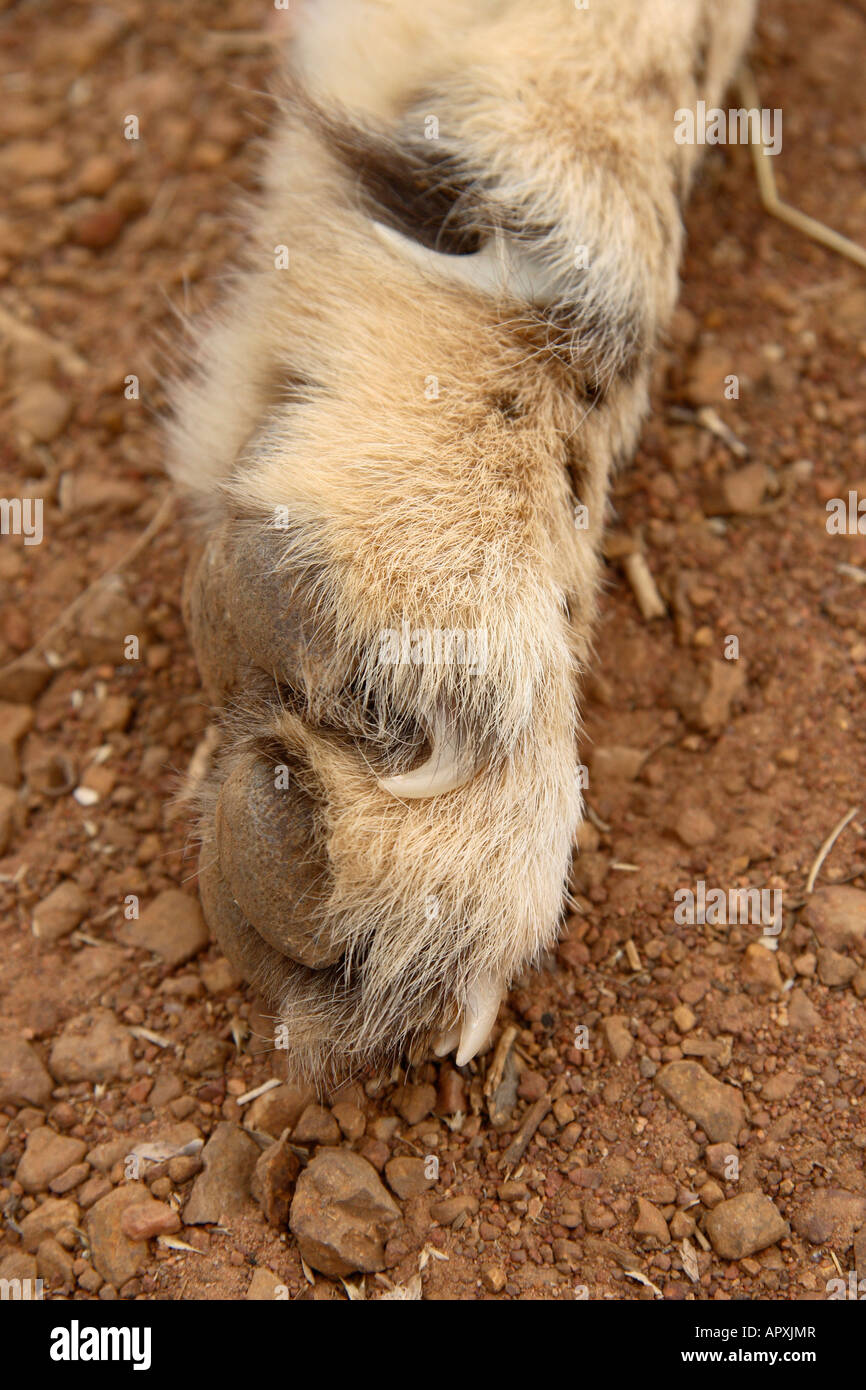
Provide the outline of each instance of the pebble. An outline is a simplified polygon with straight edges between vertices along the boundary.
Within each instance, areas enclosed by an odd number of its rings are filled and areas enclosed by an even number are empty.
[[[866,1223],[866,1196],[837,1188],[828,1188],[813,1192],[804,1205],[793,1218],[794,1229],[813,1244],[831,1243],[840,1251],[846,1251],[852,1243],[855,1231]],[[860,1277],[866,1277],[865,1270]]]
[[[817,952],[817,965],[818,977],[823,984],[830,987],[842,987],[848,985],[859,971],[856,962],[840,952],[827,947],[820,947]]]
[[[24,811],[23,804],[14,790],[4,785],[0,785],[0,855],[4,855],[11,843],[14,835],[24,822]]]
[[[692,807],[683,811],[676,821],[675,832],[682,844],[689,848],[693,848],[712,842],[716,835],[716,827],[711,817],[702,808]]]
[[[86,1219],[86,1229],[91,1248],[91,1258],[98,1273],[113,1286],[118,1287],[139,1273],[147,1261],[148,1249],[146,1240],[129,1238],[123,1227],[124,1214],[128,1209],[150,1201],[147,1187],[141,1182],[129,1182],[114,1189],[91,1208]]]
[[[224,1121],[216,1126],[201,1154],[204,1168],[195,1181],[189,1198],[184,1209],[184,1221],[188,1226],[212,1223],[224,1224],[243,1212],[250,1195],[250,1182],[261,1151],[255,1141],[237,1125]]]
[[[702,508],[705,514],[718,516],[733,515],[753,515],[760,507],[767,489],[773,478],[772,472],[765,464],[756,461],[719,477],[704,489],[702,497]]]
[[[117,939],[123,944],[154,952],[171,970],[189,961],[209,944],[209,933],[197,899],[177,889],[167,889],[161,893],[143,911],[139,920],[125,923],[116,932]]]
[[[102,1082],[130,1078],[132,1065],[132,1037],[108,1008],[98,1008],[89,1013],[78,1015],[65,1024],[52,1048],[49,1061],[50,1070],[58,1081],[71,1083],[83,1081]]]
[[[449,1226],[461,1216],[472,1215],[476,1214],[479,1209],[478,1199],[468,1193],[442,1199],[442,1200],[431,1205],[430,1212],[432,1218],[443,1226]]]
[[[494,1265],[487,1265],[482,1267],[481,1274],[482,1284],[487,1291],[496,1294],[500,1293],[504,1289],[506,1282],[506,1274],[502,1269]]]
[[[49,1103],[54,1083],[35,1049],[23,1039],[15,1037],[0,1038],[0,1105],[16,1105],[27,1104],[42,1108]]]
[[[208,994],[215,995],[229,993],[236,989],[242,982],[242,977],[225,957],[221,956],[212,961],[206,960],[201,962],[200,969],[201,977]]]
[[[435,1185],[436,1178],[427,1176],[427,1164],[426,1159],[406,1156],[399,1156],[389,1159],[385,1166],[385,1175],[388,1185],[398,1198],[403,1200],[421,1195]]]
[[[66,936],[78,926],[86,915],[89,904],[88,897],[73,879],[64,879],[34,909],[32,924],[33,935],[39,939],[54,942]]]
[[[272,1301],[279,1297],[285,1286],[271,1270],[263,1266],[259,1266],[254,1270],[246,1295],[246,1301]]]
[[[627,1017],[622,1015],[610,1015],[602,1020],[601,1027],[604,1038],[609,1051],[617,1062],[623,1062],[633,1048],[633,1040],[629,1027]]]
[[[334,1145],[340,1143],[341,1133],[338,1123],[330,1112],[320,1105],[314,1103],[307,1106],[299,1118],[292,1132],[293,1142],[302,1145]]]
[[[127,220],[127,214],[123,208],[115,205],[99,207],[77,219],[72,229],[72,238],[80,245],[92,250],[101,250],[111,245],[119,236]]]
[[[183,1062],[183,1069],[186,1073],[195,1077],[221,1074],[232,1052],[231,1044],[215,1037],[210,1032],[198,1033],[185,1048]]]
[[[86,1152],[87,1144],[81,1140],[58,1134],[48,1126],[43,1126],[30,1133],[24,1153],[16,1169],[16,1178],[26,1192],[35,1193],[45,1190],[50,1182],[82,1158]]]
[[[299,1176],[290,1213],[290,1227],[298,1242],[301,1255],[311,1267],[326,1275],[343,1276],[357,1271],[370,1272],[382,1270],[385,1264],[384,1244],[400,1222],[400,1210],[383,1185],[374,1168],[360,1155],[345,1149],[327,1149],[315,1156]]]
[[[34,1254],[42,1241],[48,1236],[55,1236],[64,1229],[78,1227],[80,1220],[80,1212],[78,1204],[72,1199],[49,1197],[20,1221],[21,1238],[24,1249]]]
[[[706,1232],[717,1255],[728,1260],[739,1260],[773,1245],[789,1234],[788,1224],[770,1199],[761,1192],[746,1192],[719,1203],[706,1217]]]
[[[852,950],[860,954],[866,954],[866,891],[845,885],[820,888],[813,893],[802,913],[801,920],[813,929],[821,945],[836,951]]]
[[[366,1117],[363,1111],[359,1107],[349,1100],[342,1100],[332,1105],[331,1112],[345,1138],[351,1142],[357,1142],[364,1134],[366,1126]]]
[[[725,379],[736,372],[730,351],[720,344],[708,344],[699,348],[690,363],[685,391],[688,401],[695,406],[711,406],[718,409],[726,405],[725,390]]]
[[[801,989],[795,989],[791,991],[788,1007],[788,1026],[794,1030],[806,1032],[813,1030],[820,1022],[820,1016],[805,992]]]
[[[77,191],[83,195],[97,197],[104,195],[115,183],[119,174],[119,166],[114,159],[103,153],[96,153],[85,160],[79,172],[77,180]]]
[[[121,1227],[124,1234],[132,1241],[146,1240],[165,1234],[172,1234],[180,1230],[181,1222],[178,1212],[163,1202],[151,1198],[126,1206],[121,1214]]]
[[[19,430],[24,432],[40,443],[50,443],[60,435],[69,420],[72,410],[72,403],[66,395],[47,382],[41,381],[25,386],[19,390],[12,411],[13,424]]]
[[[654,1079],[654,1084],[684,1113],[699,1124],[712,1142],[735,1141],[746,1120],[745,1102],[738,1090],[715,1079],[696,1061],[675,1061],[661,1068]]]
[[[290,1207],[301,1165],[298,1155],[289,1147],[288,1138],[284,1136],[262,1152],[256,1163],[251,1180],[251,1194],[261,1207],[266,1220],[274,1227],[282,1229],[287,1225]]]
[[[415,1125],[432,1113],[437,1101],[436,1089],[429,1083],[402,1086],[396,1091],[392,1099],[393,1107],[408,1125]]]
[[[616,781],[631,782],[635,781],[646,759],[646,753],[640,750],[618,745],[594,747],[587,754],[593,785],[597,783],[604,787],[607,783]]]
[[[88,1176],[90,1172],[90,1165],[85,1162],[73,1164],[49,1183],[49,1190],[54,1194],[59,1196],[63,1195],[79,1186]]]
[[[72,1287],[75,1282],[72,1257],[59,1243],[54,1237],[48,1236],[39,1245],[36,1257],[38,1275],[44,1280],[50,1292],[54,1292],[66,1287]]]
[[[761,994],[777,994],[783,989],[783,982],[776,954],[761,944],[753,942],[748,945],[740,961],[739,972],[742,983],[747,992]]]
[[[249,1129],[262,1132],[277,1139],[286,1128],[292,1129],[302,1113],[316,1096],[312,1086],[286,1084],[274,1088],[255,1099],[244,1109],[244,1126]]]
[[[742,692],[746,683],[744,660],[728,661],[720,659],[707,661],[678,673],[671,685],[671,699],[689,726],[703,733],[719,733],[729,721],[733,703]]]
[[[652,1248],[667,1246],[670,1242],[670,1235],[667,1224],[661,1212],[651,1202],[640,1196],[636,1198],[637,1210],[633,1231],[635,1237]]]
[[[446,1064],[440,1067],[437,1094],[436,1112],[445,1115],[453,1115],[459,1112],[464,1114],[468,1113],[466,1086],[463,1078],[454,1067]]]

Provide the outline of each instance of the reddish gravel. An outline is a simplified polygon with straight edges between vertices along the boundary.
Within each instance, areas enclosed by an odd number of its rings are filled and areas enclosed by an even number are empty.
[[[711,151],[690,209],[682,304],[656,377],[655,408],[636,461],[615,487],[609,578],[586,705],[590,807],[574,872],[575,908],[556,959],[511,994],[494,1039],[513,1040],[499,1090],[488,1096],[493,1051],[459,1074],[446,1062],[321,1099],[284,1090],[247,1103],[245,1095],[282,1071],[268,1021],[204,935],[196,904],[194,834],[175,791],[209,719],[180,619],[181,580],[191,532],[179,511],[116,583],[49,643],[51,668],[0,673],[0,1212],[0,1278],[40,1273],[51,1292],[70,1298],[346,1298],[342,1277],[371,1297],[546,1299],[674,1299],[823,1299],[838,1268],[866,1273],[866,605],[866,534],[828,534],[826,501],[866,492],[866,284],[861,271],[763,214],[746,150]],[[0,5],[1,178],[9,196],[0,218],[0,432],[5,495],[44,498],[43,543],[0,537],[0,666],[25,652],[87,583],[129,552],[165,496],[159,427],[162,373],[181,369],[179,315],[208,308],[239,241],[231,200],[252,183],[271,60],[253,0],[176,5],[120,0],[108,10],[83,4]],[[773,0],[764,7],[753,60],[764,104],[784,109],[781,193],[856,238],[866,224],[862,11],[838,0],[816,9]],[[765,950],[762,925],[682,920],[699,885],[781,892],[781,932]],[[642,619],[622,563],[642,550],[669,611],[659,620]],[[341,1226],[344,1256],[318,1247],[322,1183]],[[858,806],[820,870],[814,895],[806,882],[822,841]],[[711,406],[748,455],[694,421],[699,406]],[[350,1194],[370,1193],[368,1229],[348,1230]],[[140,140],[122,137],[128,113],[139,113]],[[118,634],[138,636],[139,652],[118,650]],[[300,1194],[289,1233],[285,1219],[296,1181]],[[740,398],[725,400],[723,380],[734,374]],[[315,1274],[304,1277],[296,1233]]]

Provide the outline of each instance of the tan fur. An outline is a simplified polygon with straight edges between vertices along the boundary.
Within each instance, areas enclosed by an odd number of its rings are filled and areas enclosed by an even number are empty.
[[[301,608],[315,637],[289,673],[250,656],[265,678],[254,694],[225,681],[230,734],[220,776],[263,737],[293,758],[293,784],[316,808],[309,852],[324,885],[310,928],[344,952],[341,962],[312,972],[261,946],[229,894],[207,898],[222,941],[267,988],[288,1025],[296,1066],[317,1077],[416,1050],[463,1011],[475,982],[491,973],[505,985],[554,942],[580,809],[576,764],[578,677],[589,656],[609,472],[632,452],[646,407],[652,353],[676,302],[681,207],[697,151],[673,142],[674,109],[719,100],[748,35],[752,0],[592,0],[585,11],[566,1],[318,1],[298,39],[294,76],[327,114],[422,141],[426,115],[439,118],[439,148],[461,162],[493,222],[529,227],[555,287],[551,324],[519,297],[473,293],[434,271],[428,274],[382,242],[354,179],[302,102],[289,101],[274,134],[244,266],[220,316],[201,341],[199,374],[179,389],[170,443],[173,475],[198,504],[206,537],[254,529],[267,543],[267,572]],[[435,799],[403,803],[381,789],[376,775],[421,752],[405,729],[428,728],[442,710],[478,752],[479,772],[468,785]],[[474,676],[451,664],[381,665],[381,633],[405,622],[413,629],[485,630],[488,660]],[[243,619],[243,573],[226,601],[239,650],[262,614]],[[203,860],[219,880],[213,829],[213,810],[205,813]],[[301,690],[302,704],[288,709],[268,683],[275,677]],[[273,268],[278,245],[289,247],[289,270]],[[587,507],[588,530],[574,526],[574,502]],[[575,272],[575,247],[588,247],[588,270]],[[431,377],[438,378],[438,399],[424,396]],[[274,527],[285,506],[289,529]]]

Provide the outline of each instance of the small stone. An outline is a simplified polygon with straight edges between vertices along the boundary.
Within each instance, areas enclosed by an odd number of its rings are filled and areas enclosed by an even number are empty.
[[[636,1198],[637,1212],[633,1232],[638,1239],[653,1247],[663,1247],[671,1243],[667,1223],[658,1208],[641,1196]]]
[[[300,1174],[291,1208],[290,1227],[298,1242],[301,1255],[311,1267],[326,1275],[341,1276],[357,1271],[370,1272],[382,1270],[385,1264],[384,1243],[400,1220],[399,1209],[382,1184],[374,1168],[360,1155],[345,1149],[329,1149],[318,1154]]]
[[[742,693],[746,684],[745,662],[742,658],[737,661],[716,660],[704,661],[699,666],[677,672],[671,687],[671,699],[690,727],[704,733],[719,733],[729,721],[733,704]]]
[[[79,193],[86,196],[100,197],[110,190],[117,180],[120,171],[116,160],[103,153],[95,153],[87,158],[82,165],[77,178],[77,188]]]
[[[292,1129],[305,1109],[315,1098],[315,1092],[311,1086],[283,1084],[258,1097],[244,1110],[244,1126],[251,1130],[260,1131],[277,1139],[286,1128]]]
[[[699,348],[689,363],[688,375],[685,390],[688,401],[695,406],[711,406],[717,409],[725,404],[726,379],[737,372],[730,351],[719,344],[705,344]]]
[[[715,1079],[696,1061],[674,1061],[663,1067],[655,1076],[655,1083],[665,1096],[703,1129],[712,1141],[735,1141],[746,1120],[745,1104],[739,1091]]]
[[[696,1225],[694,1217],[684,1211],[680,1210],[675,1213],[670,1222],[670,1234],[673,1240],[678,1241],[691,1237],[694,1233]]]
[[[214,961],[202,961],[200,967],[201,977],[208,994],[214,995],[229,993],[238,988],[241,982],[241,976],[225,957],[220,956]]]
[[[87,1145],[84,1141],[60,1135],[46,1125],[31,1132],[23,1155],[16,1170],[16,1178],[27,1192],[34,1193],[45,1190],[51,1180],[80,1160],[86,1151]]]
[[[707,813],[700,808],[694,807],[683,811],[676,821],[675,832],[682,844],[689,848],[693,848],[710,843],[715,838],[716,828],[714,823]]]
[[[24,819],[24,806],[15,790],[5,785],[0,785],[0,855],[5,854],[10,845],[15,834],[22,826]]]
[[[317,1104],[310,1104],[303,1111],[292,1132],[293,1142],[302,1145],[335,1145],[339,1143],[341,1135],[338,1123],[328,1110]]]
[[[706,1231],[716,1253],[726,1260],[739,1260],[773,1245],[790,1233],[788,1225],[771,1200],[759,1191],[740,1194],[717,1205],[706,1218]]]
[[[702,500],[702,509],[706,515],[753,515],[760,507],[773,475],[764,463],[757,461],[721,475],[704,489]]]
[[[12,415],[14,426],[40,443],[51,443],[62,432],[68,421],[72,411],[72,404],[68,397],[47,382],[41,381],[22,387],[19,391],[13,408]]]
[[[404,1120],[407,1125],[415,1125],[432,1113],[437,1101],[436,1090],[431,1084],[419,1084],[402,1086],[396,1091],[392,1100],[393,1107]]]
[[[806,1032],[813,1030],[820,1022],[820,1016],[805,993],[802,989],[795,989],[791,991],[788,1007],[788,1026],[794,1030]]]
[[[802,921],[813,929],[821,945],[836,951],[851,950],[862,955],[866,953],[866,890],[843,885],[818,888],[811,896],[802,913]]]
[[[482,1283],[485,1289],[492,1293],[496,1294],[500,1293],[504,1289],[506,1282],[506,1276],[504,1271],[499,1267],[492,1265],[487,1265],[482,1267],[481,1274]]]
[[[151,1239],[160,1235],[176,1233],[180,1228],[181,1222],[177,1211],[163,1202],[151,1199],[126,1206],[121,1215],[121,1227],[124,1233],[129,1239],[134,1241]]]
[[[0,1038],[0,1105],[15,1105],[28,1104],[41,1108],[48,1105],[54,1085],[53,1081],[34,1048],[25,1040],[15,1037]]]
[[[209,944],[209,934],[197,899],[177,889],[166,889],[142,912],[139,920],[126,923],[116,931],[116,935],[121,944],[155,952],[171,970],[187,962]]]
[[[855,1231],[866,1222],[866,1196],[836,1188],[829,1188],[815,1191],[793,1218],[794,1229],[813,1244],[833,1243],[841,1252],[847,1250],[852,1243]],[[861,1277],[866,1277],[866,1271],[862,1271]]]
[[[90,1165],[85,1162],[73,1164],[65,1170],[56,1178],[50,1182],[49,1189],[53,1194],[61,1196],[73,1190],[87,1179],[90,1172]]]
[[[336,1120],[344,1137],[350,1142],[356,1142],[363,1136],[366,1126],[366,1117],[363,1111],[351,1101],[345,1100],[334,1103],[331,1108],[331,1113]]]
[[[43,1279],[51,1292],[73,1287],[75,1282],[72,1257],[59,1243],[54,1237],[48,1236],[40,1244],[37,1251],[37,1268],[39,1277]]]
[[[857,963],[845,955],[828,947],[821,947],[817,952],[817,963],[818,977],[823,984],[830,987],[843,987],[851,983],[858,971]]]
[[[74,240],[80,245],[93,250],[100,250],[110,245],[117,239],[127,220],[123,208],[116,206],[102,206],[78,219],[72,230]]]
[[[598,783],[602,786],[614,781],[631,782],[635,781],[648,755],[640,750],[617,745],[595,747],[589,752],[588,757],[593,784]]]
[[[285,1286],[271,1270],[263,1266],[259,1266],[255,1269],[246,1294],[246,1301],[272,1301],[279,1298],[285,1297]]]
[[[266,1220],[273,1226],[282,1229],[287,1225],[291,1203],[301,1166],[299,1157],[289,1146],[285,1133],[279,1140],[265,1149],[257,1160],[251,1181],[251,1194],[261,1207]]]
[[[437,1093],[436,1113],[444,1115],[454,1115],[459,1112],[464,1114],[468,1113],[466,1089],[465,1081],[458,1071],[452,1066],[445,1064],[440,1069]]]
[[[222,1073],[228,1059],[233,1052],[230,1044],[207,1033],[197,1034],[187,1046],[184,1053],[183,1070],[192,1076],[215,1075]]]
[[[80,1219],[80,1212],[78,1204],[70,1199],[52,1197],[47,1199],[20,1221],[21,1237],[24,1250],[34,1254],[43,1240],[48,1236],[56,1236],[61,1230],[78,1226]]]
[[[386,1181],[397,1197],[403,1200],[412,1197],[421,1195],[435,1185],[436,1177],[427,1177],[427,1160],[420,1158],[399,1156],[390,1159],[385,1166]]]
[[[762,1099],[766,1102],[782,1101],[788,1099],[801,1082],[802,1078],[795,1073],[788,1071],[782,1071],[771,1076],[763,1083],[762,1092]]]
[[[478,1199],[468,1194],[463,1194],[446,1198],[432,1205],[430,1209],[431,1217],[442,1226],[451,1225],[462,1216],[475,1215],[479,1209]]]
[[[105,1082],[117,1079],[128,1079],[131,1074],[132,1056],[132,1039],[127,1029],[121,1025],[109,1009],[99,1008],[89,1013],[76,1016],[67,1023],[55,1042],[50,1055],[49,1066],[52,1073],[59,1082],[78,1082],[82,1081]]]
[[[131,1239],[123,1230],[123,1217],[127,1209],[150,1201],[146,1185],[139,1182],[129,1182],[111,1191],[91,1208],[86,1219],[86,1228],[90,1243],[93,1263],[101,1277],[117,1288],[139,1273],[146,1263],[148,1252],[147,1242],[142,1239]]]
[[[628,1024],[628,1019],[622,1015],[610,1015],[602,1020],[601,1027],[605,1042],[611,1054],[617,1062],[623,1062],[633,1047],[633,1039]]]
[[[122,732],[126,730],[132,716],[133,708],[133,702],[130,697],[121,695],[109,696],[105,698],[99,705],[96,718],[97,726],[102,732]]]
[[[743,985],[747,992],[759,994],[777,994],[783,989],[783,981],[775,953],[759,943],[753,943],[748,945],[740,962],[739,971]]]
[[[712,1210],[724,1200],[724,1194],[722,1189],[719,1184],[712,1180],[707,1180],[699,1189],[698,1194],[704,1207],[708,1210]],[[715,1146],[718,1147],[727,1147],[725,1146]]]
[[[89,905],[87,896],[74,880],[67,879],[60,882],[45,899],[40,902],[33,913],[32,929],[34,937],[51,942],[62,939],[75,929],[85,917]]]
[[[697,1021],[694,1013],[686,1004],[681,1004],[673,1010],[673,1020],[678,1030],[682,1033],[687,1033],[695,1027]]]
[[[183,1213],[185,1225],[196,1225],[212,1223],[225,1224],[242,1213],[250,1196],[250,1182],[261,1151],[253,1139],[238,1126],[229,1122],[222,1122],[217,1125],[201,1153],[204,1169],[196,1179]]]

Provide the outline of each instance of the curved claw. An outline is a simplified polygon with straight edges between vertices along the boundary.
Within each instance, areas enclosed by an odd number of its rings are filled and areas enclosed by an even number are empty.
[[[545,307],[557,297],[553,274],[546,264],[525,245],[497,230],[476,253],[462,255],[437,252],[414,241],[392,228],[374,220],[373,227],[381,240],[410,259],[423,270],[446,276],[485,294],[515,293],[540,307]]]
[[[476,773],[476,763],[474,755],[460,739],[455,731],[449,730],[443,721],[437,721],[434,731],[430,756],[421,766],[409,772],[379,779],[379,786],[385,791],[399,798],[410,800],[434,797],[457,789],[468,783]]]
[[[456,1061],[457,1066],[463,1066],[479,1053],[487,1041],[495,1022],[503,992],[499,983],[490,977],[480,979],[468,994],[466,1011],[463,1019]]]

